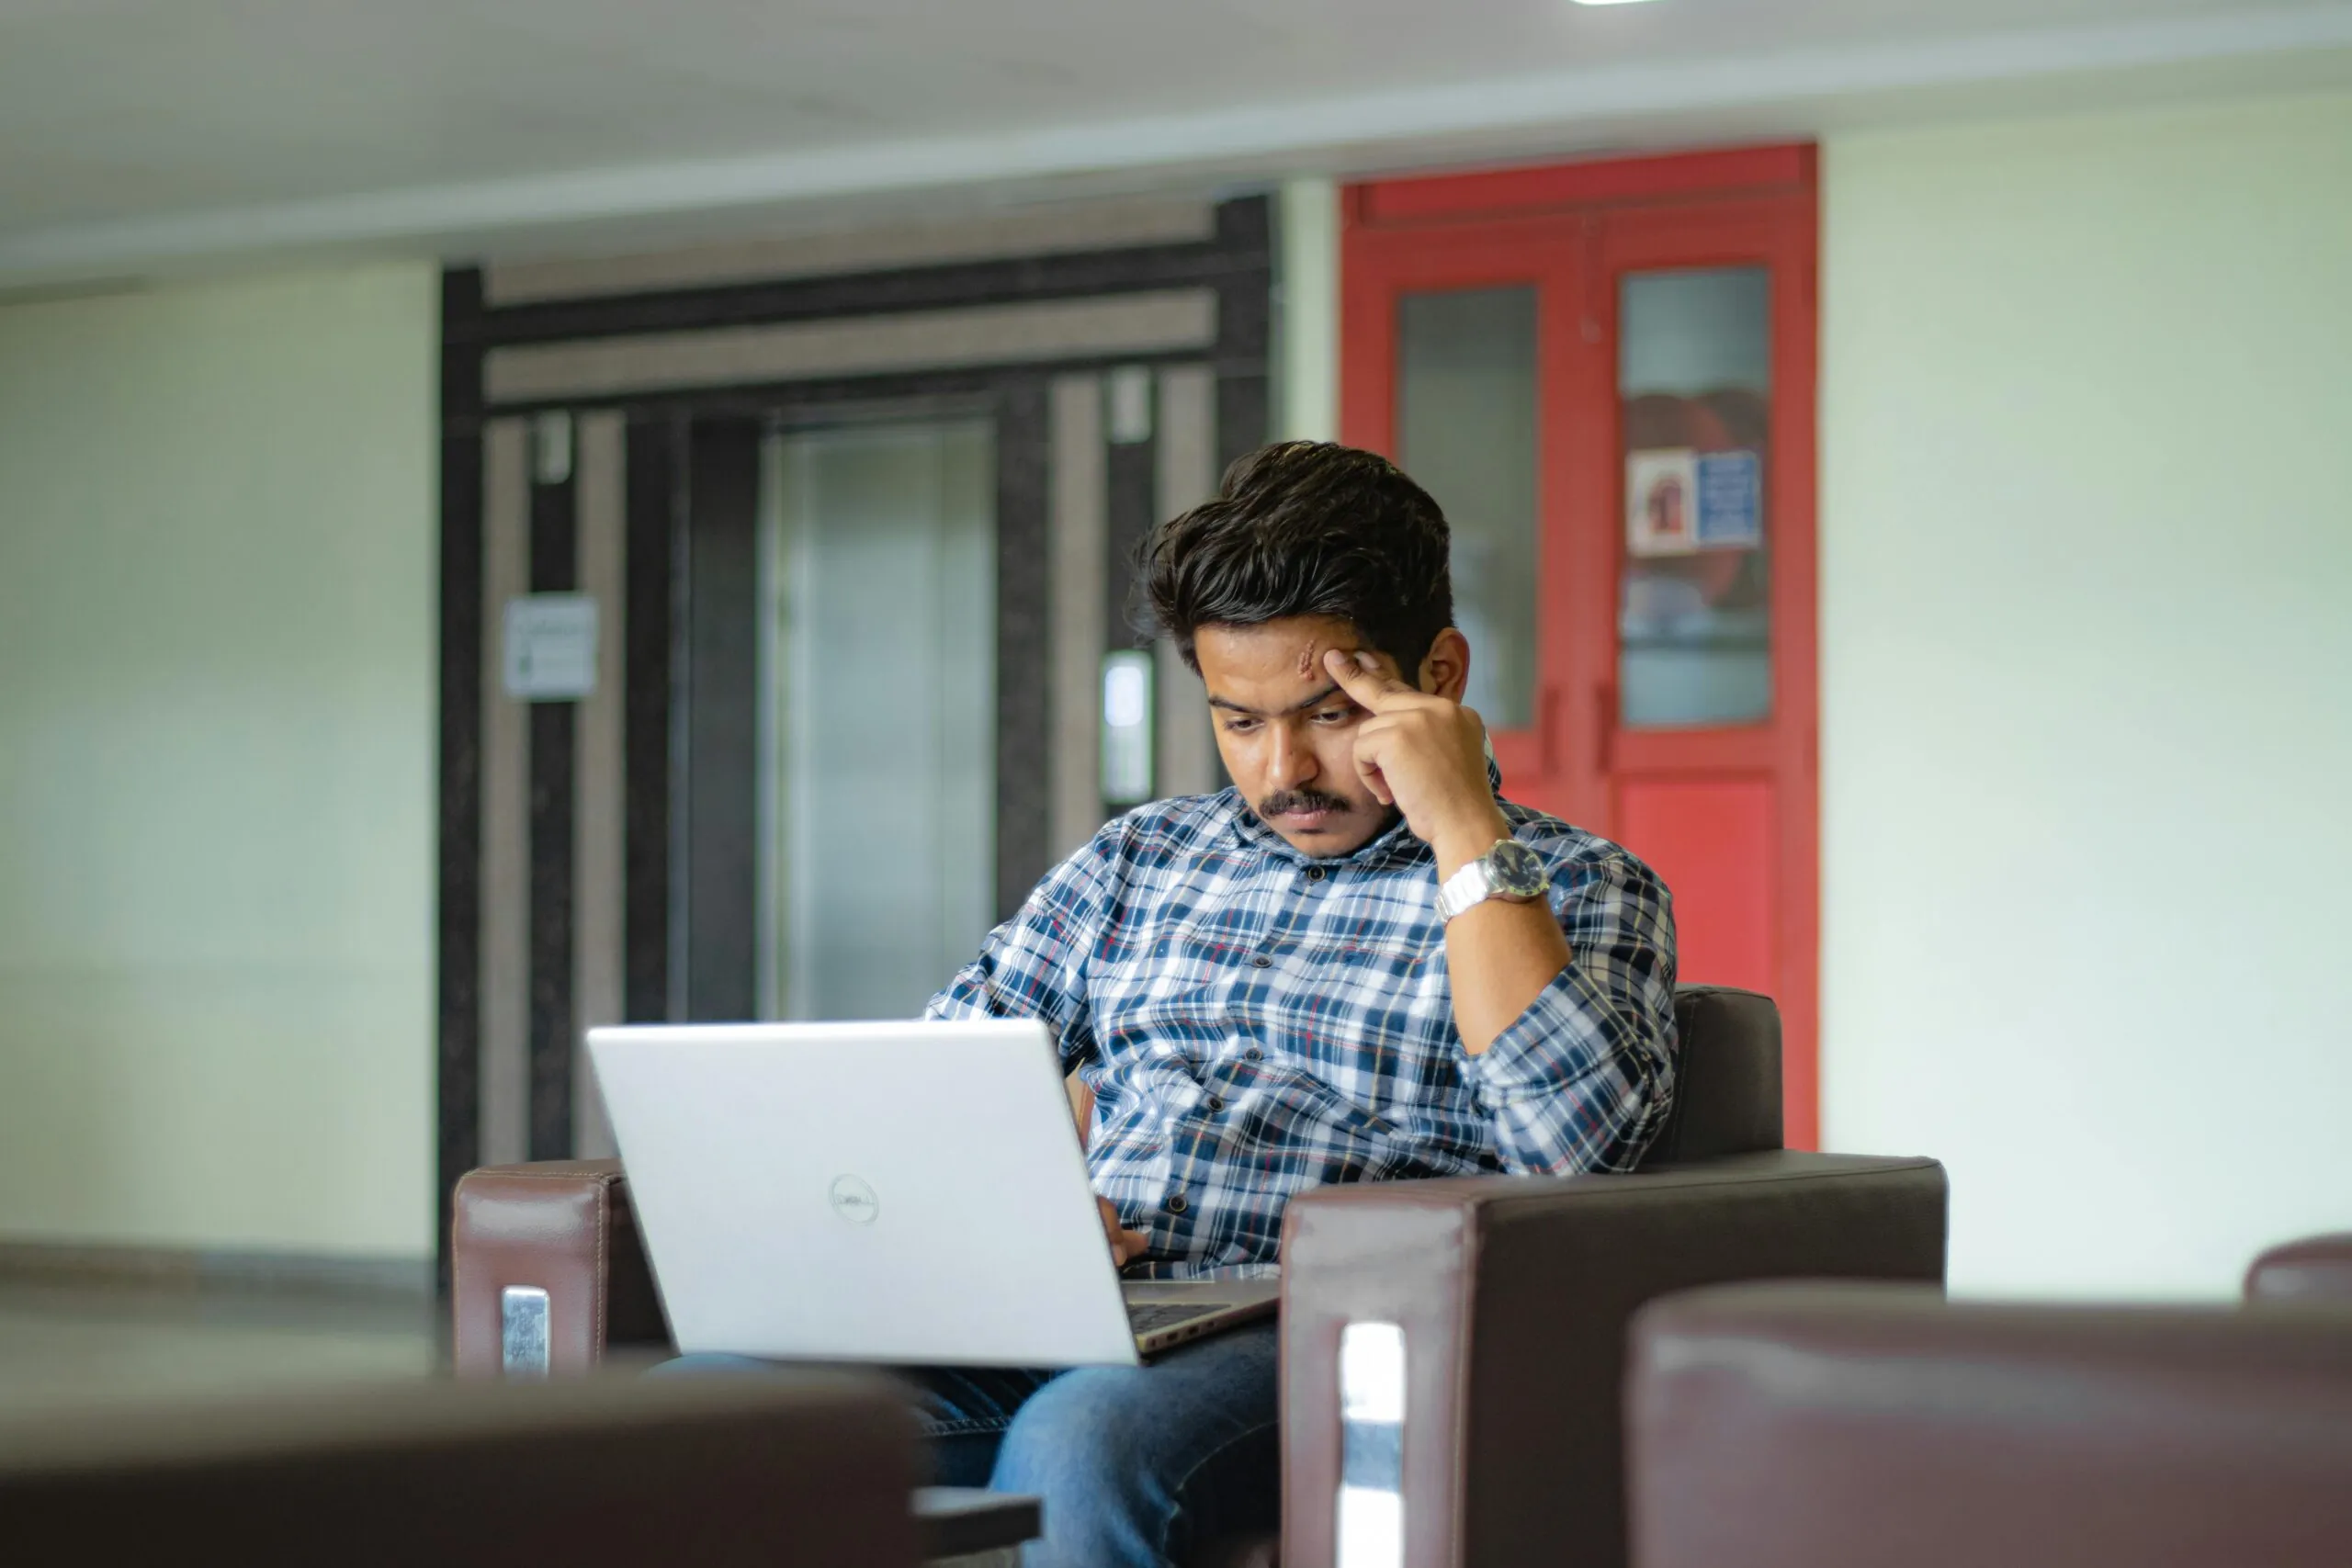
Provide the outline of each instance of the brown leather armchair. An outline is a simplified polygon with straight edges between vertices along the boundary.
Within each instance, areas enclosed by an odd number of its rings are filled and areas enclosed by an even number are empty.
[[[1485,1178],[1334,1187],[1295,1200],[1285,1222],[1282,1323],[1284,1517],[1280,1559],[1293,1568],[1320,1568],[1336,1561],[1340,1483],[1401,1508],[1405,1563],[1621,1565],[1624,1559],[1619,1395],[1626,1321],[1642,1303],[1665,1292],[1726,1280],[1792,1276],[1941,1281],[1945,1255],[1947,1181],[1934,1160],[1791,1153],[1781,1148],[1779,1016],[1769,998],[1697,986],[1678,994],[1681,1069],[1675,1108],[1638,1175],[1555,1178]],[[466,1176],[457,1194],[453,1245],[455,1356],[459,1373],[486,1377],[543,1362],[556,1373],[588,1370],[616,1348],[663,1343],[661,1312],[619,1168],[609,1161],[491,1168]],[[1391,1325],[1402,1334],[1404,1420],[1389,1438],[1343,1419],[1339,1349],[1351,1325]],[[546,1339],[505,1340],[503,1299],[514,1287],[548,1292]]]
[[[2244,1280],[2244,1296],[2249,1304],[2296,1303],[2326,1303],[2352,1306],[2352,1232],[2311,1236],[2272,1247],[2255,1258]]]
[[[915,1421],[882,1381],[809,1373],[769,1381],[583,1379],[535,1388],[422,1382],[156,1408],[100,1407],[0,1420],[0,1551],[15,1563],[237,1563],[242,1568],[509,1568],[547,1562],[571,1568],[637,1568],[678,1562],[707,1568],[914,1568],[922,1542],[909,1500],[920,1464]]]
[[[2075,1568],[2336,1568],[2352,1562],[2352,1314],[2338,1310],[1951,1304],[1915,1288],[1852,1285],[1741,1285],[1688,1294],[1647,1307],[1636,1319],[1626,1396],[1636,1568],[1973,1568],[1991,1563],[2064,1563]]]

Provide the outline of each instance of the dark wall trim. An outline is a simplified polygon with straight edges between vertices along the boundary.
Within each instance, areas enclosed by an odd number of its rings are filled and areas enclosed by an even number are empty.
[[[996,917],[1000,921],[1015,913],[1050,863],[1050,694],[1048,516],[1049,490],[1047,383],[1024,378],[1004,386],[999,401],[996,435],[997,529]]]
[[[1105,647],[1114,650],[1148,646],[1150,639],[1137,626],[1142,608],[1136,594],[1136,557],[1157,518],[1158,448],[1155,419],[1155,434],[1136,442],[1109,444],[1106,450],[1107,486],[1105,580]]]
[[[752,324],[759,324],[1143,292],[1202,284],[1247,286],[1269,267],[1265,226],[1229,222],[1220,209],[1219,233],[1215,241],[947,264],[784,280],[492,306],[469,321],[472,341],[484,347]]]
[[[626,443],[626,533],[627,617],[624,815],[624,1015],[633,1023],[670,1020],[670,908],[672,728],[673,685],[673,544],[682,534],[686,468],[683,454],[687,424],[683,417],[659,417],[629,423]]]
[[[1108,371],[1120,367],[1209,363],[1224,375],[1263,378],[1263,360],[1225,361],[1222,333],[1216,346],[1061,358],[967,368],[926,370],[849,378],[752,383],[712,389],[686,389],[673,392],[628,392],[582,401],[575,399],[505,401],[478,418],[508,417],[547,410],[588,407],[624,410],[633,418],[672,413],[760,419],[786,407],[808,413],[822,408],[957,399],[992,400],[1007,384],[1057,375]]]
[[[445,423],[440,450],[439,671],[436,934],[436,1108],[437,1135],[436,1278],[446,1286],[454,1183],[480,1161],[479,1139],[481,775],[483,536],[481,443],[476,429],[481,411],[481,350],[466,340],[463,332],[481,309],[481,276],[477,268],[447,272],[443,279],[441,395]]]
[[[759,716],[758,508],[761,427],[747,421],[697,422],[690,434],[689,611],[685,621],[687,665],[684,719],[689,749],[685,780],[683,908],[687,932],[684,1018],[696,1021],[741,1021],[757,1016],[757,888]]]
[[[1237,276],[1219,288],[1216,348],[1218,451],[1220,468],[1266,442],[1270,426],[1270,384],[1272,296],[1271,265],[1272,208],[1271,200],[1261,197],[1222,203],[1217,213],[1218,243],[1239,253],[1267,258],[1267,270],[1252,277]]]
[[[572,1151],[572,1060],[577,1044],[573,914],[577,731],[577,708],[568,701],[533,704],[529,713],[529,1149],[532,1159],[569,1158]],[[579,589],[577,485],[569,457],[561,479],[542,482],[536,473],[539,457],[535,441],[529,524],[529,585],[532,592],[571,592]],[[567,453],[577,446],[573,434],[563,438]]]

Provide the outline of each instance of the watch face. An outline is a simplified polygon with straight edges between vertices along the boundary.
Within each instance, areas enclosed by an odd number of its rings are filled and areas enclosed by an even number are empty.
[[[1549,887],[1549,878],[1541,855],[1526,845],[1514,840],[1498,842],[1486,858],[1495,891],[1504,897],[1525,899],[1539,896]]]

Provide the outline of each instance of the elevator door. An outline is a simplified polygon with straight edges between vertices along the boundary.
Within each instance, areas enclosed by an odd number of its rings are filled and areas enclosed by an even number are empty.
[[[957,420],[840,427],[770,434],[761,452],[761,528],[760,1010],[767,1017],[828,1020],[911,1016],[976,950],[990,923],[994,896],[994,437],[990,420]]]

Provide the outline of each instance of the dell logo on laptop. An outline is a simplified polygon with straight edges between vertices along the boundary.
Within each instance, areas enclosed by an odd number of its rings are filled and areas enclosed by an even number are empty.
[[[830,1202],[836,1214],[850,1224],[872,1224],[878,1216],[878,1198],[869,1184],[855,1176],[846,1174],[835,1178],[829,1190]]]

